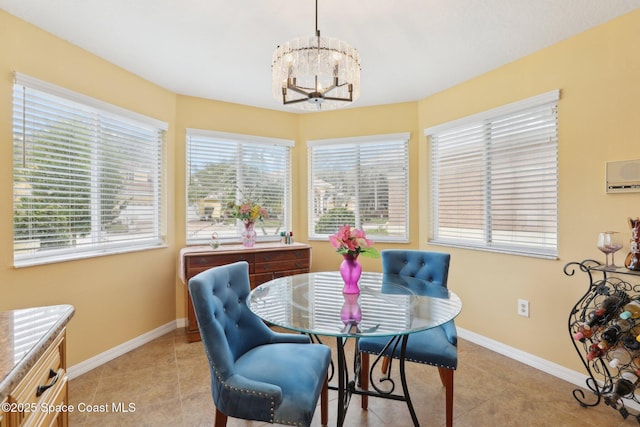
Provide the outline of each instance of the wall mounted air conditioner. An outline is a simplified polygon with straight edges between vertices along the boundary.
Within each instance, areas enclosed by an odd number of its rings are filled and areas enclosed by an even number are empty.
[[[620,161],[606,163],[606,193],[640,192],[640,159],[636,160]]]

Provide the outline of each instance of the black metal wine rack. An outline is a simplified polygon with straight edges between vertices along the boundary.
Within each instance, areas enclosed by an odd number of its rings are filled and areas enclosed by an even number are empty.
[[[573,395],[582,407],[598,406],[601,401],[619,412],[623,418],[634,417],[640,424],[640,411],[634,408],[640,408],[640,380],[637,385],[636,391],[618,399],[612,396],[616,384],[621,378],[621,373],[627,371],[635,373],[640,371],[640,350],[631,350],[618,343],[616,345],[629,351],[630,361],[613,368],[609,365],[614,347],[607,349],[601,356],[590,359],[587,357],[592,346],[601,342],[601,334],[619,315],[623,310],[621,306],[595,324],[592,337],[577,340],[573,337],[579,330],[579,326],[590,321],[592,314],[602,308],[602,302],[608,297],[614,295],[626,300],[640,300],[640,272],[629,270],[623,267],[608,268],[597,261],[588,259],[581,262],[571,262],[565,265],[564,272],[567,276],[574,276],[577,271],[588,275],[589,285],[586,293],[580,298],[571,311],[568,321],[568,327],[571,340],[588,374],[586,385],[589,390],[593,392],[593,396],[586,395],[581,387],[573,390]],[[626,333],[635,340],[635,336],[640,330],[640,318],[628,320],[632,322],[632,329]]]

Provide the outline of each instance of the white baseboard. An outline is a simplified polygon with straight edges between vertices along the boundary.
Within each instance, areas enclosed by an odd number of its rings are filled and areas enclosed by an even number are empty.
[[[571,383],[578,386],[585,387],[585,382],[588,377],[587,375],[569,369],[562,366],[507,345],[456,326],[459,337],[474,343],[510,358],[530,366]]]
[[[187,326],[187,319],[183,317],[183,318],[176,319],[176,322],[177,328],[183,328]]]
[[[459,337],[479,345],[493,351],[542,371],[582,388],[587,389],[586,382],[589,375],[575,371],[515,348],[456,326]],[[635,410],[640,411],[640,406],[634,401],[628,399],[624,399],[625,405]]]
[[[157,338],[173,331],[177,328],[177,320],[159,327],[93,357],[68,368],[67,372],[69,379],[73,379],[102,365]]]

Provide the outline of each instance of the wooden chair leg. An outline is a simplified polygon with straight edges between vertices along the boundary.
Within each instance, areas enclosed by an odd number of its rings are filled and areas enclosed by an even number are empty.
[[[390,358],[388,357],[384,357],[382,361],[381,370],[383,374],[387,374],[388,372],[389,367],[390,363]]]
[[[326,378],[321,392],[321,425],[326,427],[328,424],[328,408],[329,404],[328,391],[328,378]]]
[[[360,374],[360,386],[362,390],[368,390],[369,380],[369,354],[361,352],[360,355],[361,359]],[[368,396],[362,394],[361,399],[361,408],[367,411],[368,407]]]
[[[441,380],[445,388],[446,408],[446,427],[453,427],[453,402],[454,380],[454,370],[440,367],[438,369]]]
[[[226,427],[227,419],[227,415],[226,415],[221,412],[216,408],[214,422],[214,427]]]

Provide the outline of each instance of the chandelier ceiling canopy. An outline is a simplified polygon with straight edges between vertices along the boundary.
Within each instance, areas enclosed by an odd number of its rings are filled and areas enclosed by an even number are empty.
[[[273,55],[272,62],[272,77],[273,97],[285,104],[299,109],[312,111],[338,109],[345,106],[358,99],[360,95],[360,57],[358,51],[347,43],[337,39],[325,37],[321,37],[318,28],[318,0],[315,4],[315,36],[296,38],[278,46]]]

